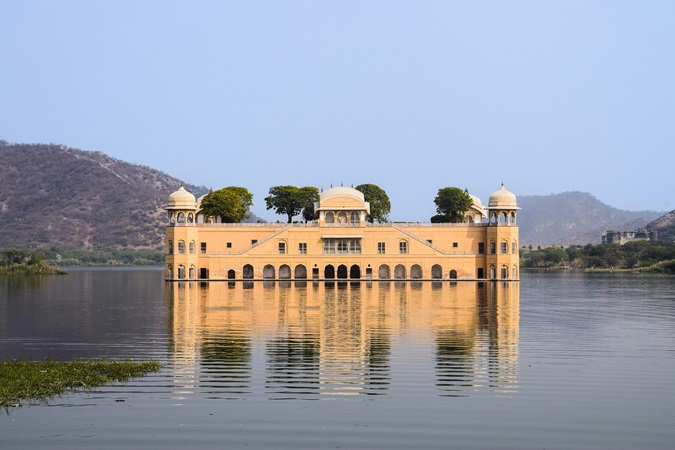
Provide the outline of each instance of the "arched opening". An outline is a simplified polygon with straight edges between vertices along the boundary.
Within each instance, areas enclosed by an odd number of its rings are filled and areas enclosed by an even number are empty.
[[[291,271],[290,266],[289,266],[285,264],[279,267],[279,279],[290,279],[291,277]]]
[[[306,279],[307,277],[307,270],[305,266],[303,265],[297,265],[295,268],[294,278],[299,279]]]
[[[193,264],[189,269],[189,279],[195,279],[195,274],[196,270]]]
[[[325,219],[325,223],[328,224],[333,224],[335,220],[334,217],[334,213],[329,211],[329,212],[326,213]]]
[[[194,254],[195,252],[195,243],[194,241],[190,241],[189,244],[189,252],[190,254]]]
[[[173,241],[171,240],[170,239],[167,243],[167,253],[169,254],[173,254]]]
[[[342,211],[338,213],[337,221],[339,226],[346,226],[347,224],[347,216],[346,212]]]
[[[350,269],[350,276],[348,276],[352,279],[360,279],[361,277],[361,273],[360,266],[356,265],[352,265]]]
[[[271,264],[270,266],[269,264],[264,266],[263,271],[263,279],[274,279],[275,277],[275,269]]]
[[[189,213],[187,217],[187,222],[189,223],[193,223],[194,221],[194,217],[193,213]]]
[[[253,279],[254,277],[254,270],[252,265],[248,264],[247,264],[243,266],[242,273],[242,278],[245,279]]]
[[[361,252],[361,244],[360,240],[356,239],[351,239],[349,243],[349,253],[354,254],[360,254]]]
[[[496,279],[496,269],[494,265],[491,265],[490,268],[490,279],[492,280]]]
[[[452,279],[457,279],[457,271],[453,269],[449,273],[449,278]]]
[[[431,271],[431,278],[434,279],[441,279],[442,277],[442,267],[437,264],[432,266]]]
[[[359,215],[359,213],[355,211],[352,211],[350,215],[350,225],[353,226],[358,226],[360,222]]]
[[[391,277],[390,268],[387,264],[383,264],[379,266],[378,271],[378,279],[390,279]]]
[[[335,278],[335,270],[333,265],[327,265],[324,270],[324,278],[327,279],[331,279]]]
[[[397,279],[406,279],[407,277],[407,271],[404,265],[400,264],[399,264],[395,266],[394,273],[394,278]]]
[[[516,223],[516,214],[517,213],[513,212],[511,214],[511,224],[515,225]]]
[[[512,269],[512,279],[518,279],[518,271],[517,266],[514,265]]]
[[[236,277],[235,271],[233,269],[229,269],[231,270],[228,270],[227,275],[228,279],[235,279]]]
[[[185,267],[182,265],[181,264],[178,268],[178,278],[181,279],[185,279]]]
[[[337,278],[340,279],[344,279],[348,278],[348,274],[347,267],[346,265],[339,265],[337,271]]]
[[[178,242],[178,253],[180,254],[184,254],[185,252],[185,242],[181,240],[179,241]]]
[[[173,267],[170,263],[167,267],[166,278],[172,279],[173,277]]]
[[[177,222],[180,223],[184,223],[186,222],[186,218],[184,213],[182,212],[180,212],[177,217]]]
[[[501,269],[501,279],[508,279],[508,268],[505,264]]]
[[[423,274],[421,266],[417,264],[416,264],[411,267],[410,274],[410,278],[413,279],[421,279],[423,276]]]

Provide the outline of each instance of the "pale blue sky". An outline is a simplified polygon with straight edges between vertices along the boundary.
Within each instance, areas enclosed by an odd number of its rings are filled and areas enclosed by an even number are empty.
[[[675,1],[248,1],[0,1],[0,139],[20,143],[58,143],[85,150],[97,150],[126,161],[159,169],[190,183],[216,188],[232,185],[246,186],[254,195],[254,212],[270,221],[280,218],[264,208],[268,187],[281,184],[322,186],[374,183],[385,189],[392,200],[392,220],[425,221],[435,213],[433,199],[439,187],[466,187],[484,200],[503,183],[517,195],[547,194],[575,190],[589,192],[606,203],[624,209],[675,209]]]

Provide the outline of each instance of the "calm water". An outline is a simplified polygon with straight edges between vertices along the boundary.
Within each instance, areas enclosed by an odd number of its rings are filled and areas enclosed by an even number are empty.
[[[163,371],[134,381],[58,398],[45,405],[25,406],[0,415],[0,448],[209,448],[213,447],[284,448],[673,448],[675,444],[675,277],[565,274],[523,274],[522,283],[384,283],[334,284],[256,283],[164,284],[162,270],[104,270],[73,270],[69,276],[44,278],[0,278],[0,358],[61,359],[105,357],[161,360]]]

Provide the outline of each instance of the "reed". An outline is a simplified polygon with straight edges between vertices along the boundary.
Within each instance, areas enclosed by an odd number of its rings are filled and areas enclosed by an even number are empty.
[[[125,381],[131,378],[140,377],[159,370],[161,366],[160,362],[154,361],[135,362],[128,360],[124,361],[102,360],[79,360],[67,362],[59,362],[51,359],[38,362],[19,360],[7,360],[0,362],[0,409],[6,410],[10,407],[22,406],[22,402],[31,402],[36,401],[45,402],[54,397],[70,391],[81,389],[90,389],[111,383]]]

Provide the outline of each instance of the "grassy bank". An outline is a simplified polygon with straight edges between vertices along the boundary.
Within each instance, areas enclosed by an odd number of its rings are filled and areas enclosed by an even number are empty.
[[[31,402],[38,401],[45,402],[54,397],[78,389],[90,389],[114,382],[125,381],[131,378],[140,377],[160,369],[161,365],[155,361],[144,362],[96,360],[81,360],[69,362],[58,362],[51,359],[39,362],[33,362],[21,360],[7,360],[0,362],[0,408],[18,407],[25,402]]]

